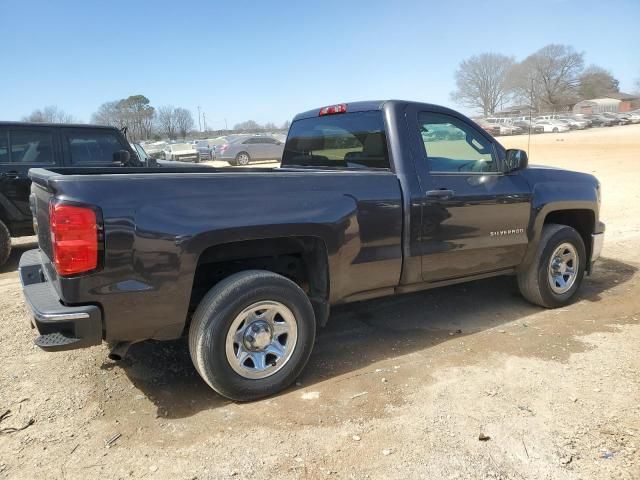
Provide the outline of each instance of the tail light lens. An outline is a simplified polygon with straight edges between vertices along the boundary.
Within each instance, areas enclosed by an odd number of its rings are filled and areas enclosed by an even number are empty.
[[[90,208],[70,205],[50,203],[50,218],[51,240],[55,267],[59,275],[64,276],[72,275],[86,272],[96,269],[98,265],[98,228],[96,214],[94,210]]]
[[[222,153],[226,152],[229,148],[230,147],[229,144],[223,144],[216,148],[216,152]]]

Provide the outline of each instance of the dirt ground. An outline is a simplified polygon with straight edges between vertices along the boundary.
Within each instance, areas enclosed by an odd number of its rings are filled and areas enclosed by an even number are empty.
[[[607,224],[606,247],[593,275],[585,279],[578,301],[566,309],[546,310],[529,305],[518,294],[512,278],[500,278],[336,308],[326,329],[320,334],[312,359],[298,383],[280,395],[254,403],[234,404],[214,394],[196,374],[184,342],[135,344],[123,365],[106,360],[106,346],[52,355],[35,348],[16,271],[19,254],[34,246],[31,239],[17,242],[9,264],[0,269],[0,413],[11,411],[0,423],[0,478],[108,478],[216,479],[221,478],[339,478],[640,479],[640,243],[640,125],[531,136],[531,162],[595,173],[603,185],[603,219]],[[501,138],[504,145],[526,147],[527,137]]]

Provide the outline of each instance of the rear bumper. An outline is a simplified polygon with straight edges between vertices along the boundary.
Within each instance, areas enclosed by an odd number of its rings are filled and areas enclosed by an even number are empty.
[[[61,351],[87,347],[100,344],[102,340],[102,314],[100,308],[94,305],[68,306],[62,304],[53,286],[45,277],[41,263],[40,250],[34,249],[26,252],[20,257],[19,272],[25,299],[32,312],[31,326],[36,328],[40,335],[35,339],[35,344],[46,351]]]

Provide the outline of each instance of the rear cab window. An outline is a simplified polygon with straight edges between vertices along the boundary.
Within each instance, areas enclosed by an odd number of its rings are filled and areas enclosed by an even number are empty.
[[[390,167],[384,122],[381,110],[345,113],[301,119],[291,124],[282,159],[282,166],[309,167],[328,167],[352,169],[389,169]]]

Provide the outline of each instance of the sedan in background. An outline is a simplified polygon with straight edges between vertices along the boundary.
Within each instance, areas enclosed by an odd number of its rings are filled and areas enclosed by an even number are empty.
[[[570,130],[570,128],[567,124],[561,123],[555,120],[543,120],[535,122],[535,125],[542,126],[544,133],[555,133],[566,132]]]
[[[528,120],[517,120],[513,122],[513,125],[519,127],[523,133],[528,134],[530,128],[532,134],[544,133],[544,127],[540,125],[536,125],[535,122],[531,122]]]
[[[275,160],[280,161],[284,148],[283,142],[271,136],[261,135],[259,136],[245,136],[232,138],[227,143],[217,146],[215,152],[216,160],[227,161],[230,165],[239,166],[247,165],[253,161]]]
[[[560,117],[556,120],[565,123],[572,129],[579,130],[587,128],[589,126],[587,121],[578,119],[571,117],[568,116],[564,117]]]

